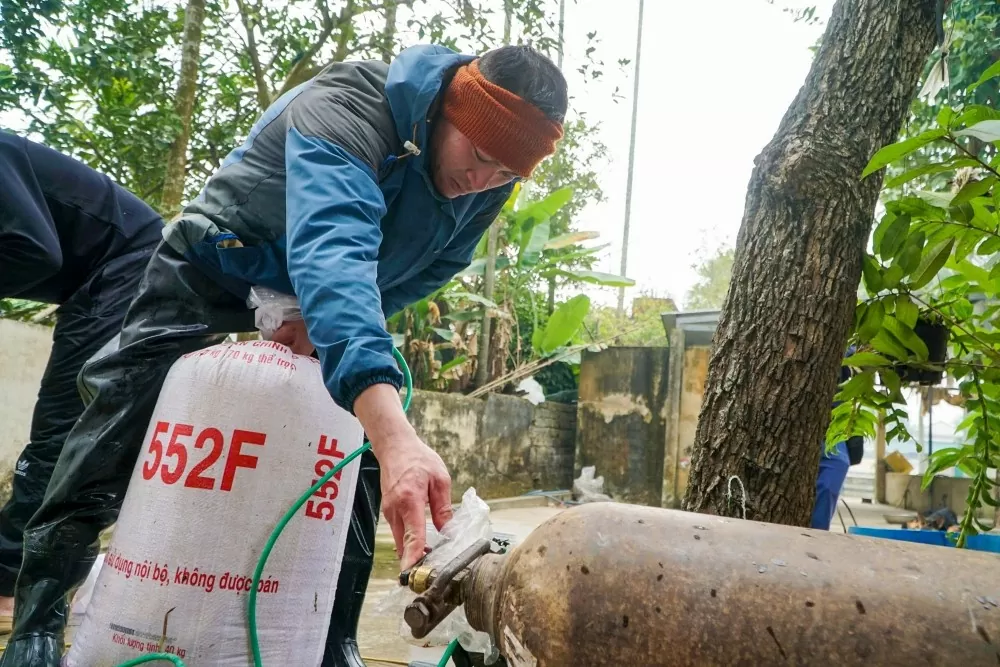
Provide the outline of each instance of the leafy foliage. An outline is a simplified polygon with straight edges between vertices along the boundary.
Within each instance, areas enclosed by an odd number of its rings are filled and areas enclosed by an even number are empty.
[[[584,247],[581,242],[595,238],[597,233],[575,231],[551,237],[552,220],[575,198],[570,189],[559,189],[542,199],[518,206],[516,191],[500,215],[499,251],[496,266],[496,300],[488,300],[481,296],[485,266],[485,238],[472,265],[431,298],[410,306],[389,321],[391,330],[403,335],[397,342],[407,345],[404,354],[431,353],[426,363],[415,357],[411,366],[431,373],[413,373],[418,386],[440,386],[445,380],[450,388],[461,390],[469,387],[475,364],[489,362],[492,380],[536,359],[559,354],[580,335],[591,306],[589,296],[577,294],[558,305],[550,316],[544,309],[543,287],[548,278],[558,276],[577,291],[584,284],[619,286],[633,284],[628,278],[573,267],[571,263],[591,257],[603,247]],[[475,341],[479,331],[481,310],[485,307],[495,319],[494,340],[505,344],[495,346],[490,361],[477,359]],[[445,378],[432,375],[460,356],[462,361],[449,367],[452,376]],[[446,328],[433,328],[435,311]]]
[[[711,255],[696,267],[699,279],[686,295],[686,308],[693,310],[714,310],[722,307],[730,283],[734,258],[734,248],[719,248]]]
[[[997,507],[991,470],[1000,466],[1000,334],[994,324],[1000,308],[1000,174],[994,148],[1000,137],[1000,124],[975,104],[955,109],[946,106],[937,114],[937,126],[877,152],[865,172],[865,177],[926,147],[932,148],[937,161],[923,165],[920,169],[932,167],[952,178],[948,190],[893,191],[885,205],[885,213],[873,231],[871,251],[863,260],[864,297],[857,306],[850,343],[859,351],[844,362],[856,371],[840,388],[827,439],[830,445],[856,433],[874,437],[879,412],[885,415],[889,439],[913,439],[906,429],[902,384],[912,380],[934,381],[934,374],[947,373],[956,380],[968,416],[959,427],[965,438],[961,446],[933,451],[924,484],[941,471],[956,467],[973,479],[957,544],[962,547],[969,536],[986,529],[976,514],[985,505]],[[987,71],[1000,76],[1000,66]]]

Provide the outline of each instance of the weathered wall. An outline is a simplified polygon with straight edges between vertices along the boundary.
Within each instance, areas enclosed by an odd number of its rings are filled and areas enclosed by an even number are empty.
[[[457,501],[468,486],[475,486],[481,497],[492,498],[518,495],[533,489],[568,489],[572,485],[577,414],[575,406],[551,403],[535,406],[519,397],[491,395],[486,399],[470,399],[460,395],[417,391],[411,407],[410,419],[425,441],[438,451],[453,474],[453,497]],[[14,463],[27,442],[32,411],[51,346],[51,328],[0,320],[0,442],[0,501],[8,497]]]
[[[576,426],[576,406],[545,402],[536,407],[523,398],[490,394],[486,399],[471,399],[461,395],[416,391],[408,416],[418,434],[442,457],[453,477],[452,484],[453,500],[458,501],[467,487],[474,486],[481,498],[515,497],[533,489],[569,489],[572,483]]]
[[[942,476],[936,476],[928,489],[922,490],[923,475],[918,475],[888,472],[886,476],[886,503],[904,509],[922,512],[948,507],[960,518],[964,515],[967,508],[966,502],[971,485],[971,479]],[[986,505],[980,513],[984,517],[992,518],[993,508]]]
[[[0,501],[5,502],[9,496],[14,464],[28,440],[31,418],[40,383],[50,353],[52,328],[5,320],[0,320],[0,421]]]
[[[660,506],[663,481],[663,463],[666,427],[666,405],[668,350],[663,347],[616,347],[597,352],[584,352],[580,371],[576,460],[575,471],[592,464],[605,480],[605,491],[618,500],[654,506]]]
[[[680,402],[679,431],[679,439],[678,492],[680,498],[686,492],[693,446],[707,377],[711,348],[703,346],[686,348],[684,355],[684,364]]]

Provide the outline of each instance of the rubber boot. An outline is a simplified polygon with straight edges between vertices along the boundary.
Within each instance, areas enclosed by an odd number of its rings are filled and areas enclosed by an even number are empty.
[[[357,640],[359,624],[367,587],[374,563],[375,536],[380,509],[380,470],[374,454],[369,450],[362,455],[350,526],[333,606],[322,667],[366,667],[360,656]]]

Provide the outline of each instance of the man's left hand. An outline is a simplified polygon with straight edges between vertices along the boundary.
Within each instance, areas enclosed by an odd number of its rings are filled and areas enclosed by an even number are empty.
[[[272,341],[288,346],[295,354],[306,356],[311,355],[315,349],[308,337],[304,320],[299,320],[285,321],[274,333],[271,338]]]

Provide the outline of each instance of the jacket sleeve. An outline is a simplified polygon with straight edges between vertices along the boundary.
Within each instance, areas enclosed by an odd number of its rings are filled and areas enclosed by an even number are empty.
[[[374,384],[387,383],[399,388],[402,384],[402,375],[392,355],[392,338],[386,331],[379,290],[376,283],[378,254],[381,238],[380,222],[386,207],[374,173],[365,163],[330,141],[302,134],[294,128],[288,130],[285,149],[287,188],[286,197],[288,273],[300,305],[310,339],[317,349],[326,386],[337,404],[351,412],[357,395]]]
[[[5,134],[0,141],[0,181],[3,191],[0,195],[0,267],[0,297],[13,296],[27,291],[54,275],[61,269],[63,258],[56,227],[21,140]]]
[[[412,279],[387,290],[383,296],[382,306],[385,317],[390,317],[407,306],[428,296],[449,282],[452,278],[470,265],[477,245],[482,237],[499,213],[510,189],[506,187],[485,209],[471,220],[448,245],[438,259]]]

